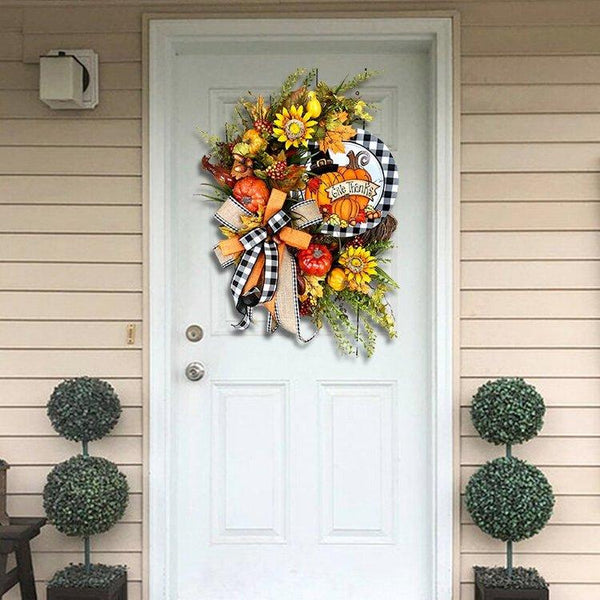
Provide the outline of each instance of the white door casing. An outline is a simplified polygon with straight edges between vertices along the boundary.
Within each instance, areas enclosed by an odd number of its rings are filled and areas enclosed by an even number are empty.
[[[293,38],[295,42],[316,43],[326,37],[340,41],[355,40],[376,44],[388,40],[428,48],[432,72],[430,117],[432,122],[431,163],[435,168],[431,184],[431,249],[430,348],[431,412],[428,446],[431,463],[431,564],[434,568],[428,597],[447,600],[452,592],[452,280],[452,96],[451,19],[294,20],[287,21],[211,20],[159,20],[150,22],[149,99],[150,103],[149,206],[149,261],[150,338],[149,343],[150,429],[149,482],[150,569],[149,586],[151,600],[172,600],[177,580],[178,557],[172,534],[183,511],[172,491],[178,476],[175,428],[180,397],[175,394],[185,363],[179,357],[173,362],[185,323],[174,326],[171,316],[174,309],[172,257],[172,217],[174,181],[173,112],[180,109],[170,90],[175,77],[182,78],[181,65],[176,58],[197,42],[278,43]],[[281,490],[274,492],[283,499],[273,527],[265,531],[263,541],[255,530],[250,541],[240,532],[218,526],[222,515],[214,512],[210,520],[210,543],[287,543],[289,534],[289,499]],[[282,419],[283,426],[266,433],[283,432],[289,425],[289,391],[281,384],[263,376],[264,385],[260,392],[269,418]],[[339,381],[326,381],[320,378],[319,422],[328,431],[337,393],[343,401],[354,392]],[[209,413],[213,421],[218,423],[227,401],[244,396],[243,379],[237,372],[229,382],[221,375],[213,384],[213,392],[225,400],[213,401]],[[395,383],[383,381],[378,399],[387,422],[394,423],[393,413],[398,409],[390,391]],[[394,525],[384,520],[376,539],[367,543],[393,543]],[[284,336],[269,347],[278,352],[296,352],[292,340]],[[285,472],[278,482],[289,476],[283,463],[288,460],[289,440],[275,440],[286,449],[275,466]],[[218,426],[211,433],[211,452],[221,445]],[[228,274],[221,274],[222,302],[228,302],[227,289]],[[339,543],[339,539],[328,540],[328,531],[320,525],[320,543]],[[330,437],[320,441],[321,456],[329,452]],[[381,496],[388,502],[395,497],[393,491]],[[361,419],[360,402],[351,407]],[[390,444],[397,434],[391,431],[385,439]],[[243,480],[243,463],[239,464],[238,480]],[[204,226],[212,231],[212,224],[197,222],[196,227]],[[381,512],[393,520],[394,509]],[[223,487],[216,484],[214,503]],[[321,477],[327,477],[326,465],[320,469]],[[252,381],[254,394],[261,382]],[[290,71],[298,64],[290,57]],[[321,521],[328,519],[327,511],[323,511]],[[200,126],[199,118],[188,127]],[[203,326],[211,319],[207,314]],[[196,351],[202,359],[202,348]]]

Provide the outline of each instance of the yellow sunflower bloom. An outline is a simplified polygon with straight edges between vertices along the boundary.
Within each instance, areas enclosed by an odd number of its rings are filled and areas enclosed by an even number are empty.
[[[292,146],[297,148],[302,144],[305,148],[308,144],[308,140],[312,139],[314,128],[317,122],[311,119],[311,113],[304,113],[304,107],[292,105],[289,110],[283,107],[282,113],[278,113],[274,122],[273,134],[276,136],[278,141],[285,143],[286,150]]]
[[[343,269],[348,281],[348,288],[367,293],[368,289],[367,283],[371,281],[371,275],[376,274],[377,261],[368,250],[361,247],[349,247],[340,255],[339,262]]]

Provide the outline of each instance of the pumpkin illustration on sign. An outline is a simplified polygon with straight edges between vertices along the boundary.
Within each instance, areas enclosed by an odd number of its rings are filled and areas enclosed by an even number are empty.
[[[306,198],[316,200],[324,213],[337,216],[343,222],[353,225],[367,221],[365,210],[372,201],[380,186],[372,180],[371,174],[363,167],[369,163],[370,157],[369,153],[365,151],[356,152],[352,149],[347,153],[348,165],[340,166],[334,171],[325,172],[312,180],[307,187]],[[371,216],[375,211],[371,209]]]
[[[347,166],[339,166],[336,171],[324,173],[317,178],[318,184],[308,185],[306,197],[317,201],[320,206],[332,205],[332,212],[346,221],[354,217],[370,203],[371,196],[367,195],[368,186],[354,185],[349,182],[372,182],[371,174],[360,166],[369,163],[369,156],[365,151],[357,154],[352,150],[347,153],[349,161]]]

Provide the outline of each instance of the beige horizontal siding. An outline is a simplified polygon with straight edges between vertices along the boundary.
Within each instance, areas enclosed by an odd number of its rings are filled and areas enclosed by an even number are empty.
[[[567,23],[559,25],[532,25],[524,27],[512,25],[508,26],[479,26],[465,27],[462,33],[462,55],[515,55],[590,54],[600,54],[600,26],[579,24],[576,28]]]
[[[548,406],[544,429],[538,438],[515,448],[515,454],[543,467],[558,496],[552,523],[540,534],[515,546],[517,564],[537,567],[551,583],[553,599],[572,600],[600,595],[600,583],[597,539],[600,532],[600,485],[594,478],[599,476],[600,436],[600,237],[598,233],[600,222],[600,60],[599,3],[543,2],[480,2],[473,11],[465,6],[463,23],[478,25],[463,28],[462,97],[461,326],[461,440],[462,488],[478,464],[502,454],[502,450],[477,438],[467,408],[477,387],[492,377],[523,374],[542,391]],[[461,599],[472,598],[472,565],[503,564],[502,545],[475,528],[463,507],[461,535]]]
[[[98,264],[52,263],[48,264],[36,263],[10,263],[0,263],[0,291],[22,290],[33,291],[102,291],[123,292],[142,291],[142,279],[139,264]]]
[[[481,289],[555,289],[558,284],[561,289],[600,289],[600,260],[463,260],[461,267],[461,284],[464,290]]]
[[[142,311],[142,301],[140,293],[120,293],[68,292],[30,292],[26,294],[19,292],[0,292],[0,312],[4,319],[18,319],[35,320],[39,319],[76,320],[125,319],[140,320]]]
[[[23,147],[19,146],[0,148],[0,174],[85,175],[141,175],[141,157],[140,150],[136,148],[84,148],[56,147],[48,148],[35,146],[31,147]]]
[[[542,394],[548,407],[593,407],[600,406],[600,379],[589,377],[585,378],[561,377],[551,375],[543,377],[531,377],[527,378]],[[484,377],[462,377],[461,384],[461,407],[470,405],[472,397],[479,386],[486,382],[490,378]]]
[[[123,233],[132,234],[141,233],[141,226],[142,216],[140,207],[116,206],[20,206],[6,205],[0,207],[0,233],[112,233],[116,234]]]
[[[600,114],[588,114],[473,114],[464,116],[461,124],[462,142],[475,143],[540,142],[600,142]],[[600,73],[600,56],[597,67]]]
[[[45,120],[41,119],[21,120],[16,119],[12,120],[5,119],[0,122],[0,144],[7,146],[66,146],[75,147],[79,146],[104,147],[141,147],[141,123],[140,119],[120,120],[74,121],[69,119],[57,120]]]
[[[64,440],[56,436],[49,436],[44,438],[36,437],[18,437],[18,444],[15,443],[15,436],[0,438],[0,451],[5,460],[14,465],[50,465],[67,459],[79,450],[76,445],[67,444]],[[120,437],[108,436],[94,443],[93,453],[104,457],[119,464],[141,464],[142,452],[141,440],[139,436]]]
[[[79,262],[108,263],[141,263],[142,255],[141,235],[111,235],[107,234],[97,235],[17,234],[0,234],[0,261],[53,262],[66,262],[75,263]]]
[[[596,200],[600,200],[600,176],[599,172],[591,173],[561,173],[546,172],[542,173],[532,172],[522,173],[477,173],[463,174],[461,178],[461,197],[463,201],[488,201],[492,202],[500,200],[535,201]]]
[[[515,231],[544,230],[563,231],[567,230],[582,231],[600,231],[600,201],[598,202],[549,202],[471,203],[465,203],[462,210],[461,230],[466,231],[493,231],[500,230]]]
[[[591,55],[581,56],[500,56],[488,57],[484,56],[464,57],[462,64],[462,78],[464,84],[498,84],[502,85],[515,84],[533,85],[544,84],[577,84],[600,83],[600,56]]]
[[[538,567],[552,584],[552,600],[578,600],[600,596],[600,285],[600,3],[595,0],[431,0],[396,2],[393,9],[459,9],[462,23],[461,328],[461,490],[478,465],[502,451],[476,438],[467,409],[477,386],[498,375],[526,375],[541,391],[549,408],[542,436],[514,451],[543,467],[558,496],[551,525],[537,537],[516,546],[517,563]],[[130,479],[131,505],[121,525],[94,541],[94,560],[130,565],[130,598],[142,599],[142,508],[141,345],[142,288],[141,191],[141,15],[146,10],[190,11],[205,3],[207,16],[219,11],[257,17],[255,3],[166,1],[114,2],[6,7],[0,11],[0,399],[0,454],[17,463],[10,473],[9,507],[14,514],[41,514],[41,491],[49,465],[75,452],[75,445],[55,437],[43,412],[49,394],[61,378],[85,372],[111,379],[126,409],[112,437],[94,445],[94,452],[115,459]],[[37,97],[39,54],[56,47],[93,47],[100,55],[100,105],[94,111],[52,112]],[[462,600],[473,597],[471,565],[502,563],[501,546],[477,531],[464,510],[461,515],[459,581]],[[35,547],[34,557],[40,597],[45,583],[55,570],[81,558],[76,543],[47,528]],[[270,15],[321,13],[335,17],[364,9],[363,1],[307,3],[272,0]],[[134,346],[126,346],[126,327],[133,322],[138,330]],[[388,2],[371,2],[369,15],[391,6]]]
[[[54,175],[36,175],[0,175],[0,203],[19,204],[67,204],[71,205],[84,204],[141,204],[141,178],[135,177],[113,176],[109,177],[91,176],[76,176],[62,177]]]
[[[594,319],[563,319],[559,320],[537,319],[528,320],[524,319],[491,319],[487,320],[477,319],[471,320],[463,319],[461,326],[461,337],[464,348],[567,348],[587,348],[600,346],[600,320]]]
[[[466,232],[462,234],[462,258],[472,260],[524,260],[531,259],[566,260],[597,260],[600,256],[600,232],[560,231],[526,232],[507,232],[486,231],[484,232]]]
[[[600,99],[600,85],[593,84],[585,85],[574,84],[530,85],[525,84],[511,85],[473,85],[465,84],[462,88],[463,114],[487,113],[491,114],[514,113],[597,113]]]
[[[558,318],[584,318],[589,319],[600,318],[600,291],[580,290],[562,290],[518,290],[464,291],[462,295],[462,316],[468,318]]]

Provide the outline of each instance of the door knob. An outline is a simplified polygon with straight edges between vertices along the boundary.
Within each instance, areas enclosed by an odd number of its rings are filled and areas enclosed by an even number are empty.
[[[205,374],[205,368],[203,364],[199,362],[192,362],[187,365],[185,370],[185,374],[189,381],[197,381],[203,378]]]

